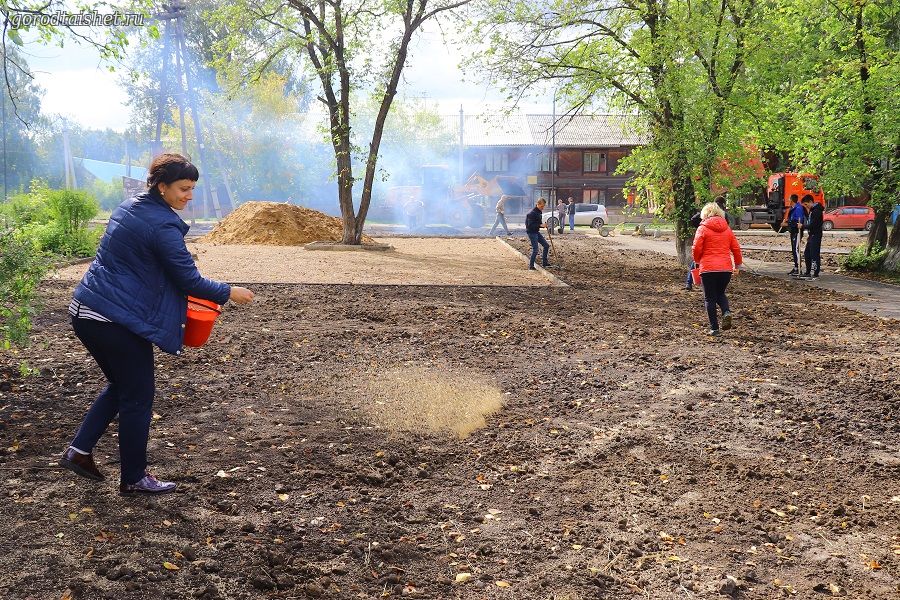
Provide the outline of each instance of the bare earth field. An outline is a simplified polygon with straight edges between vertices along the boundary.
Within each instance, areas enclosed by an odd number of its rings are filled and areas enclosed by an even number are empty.
[[[1,598],[411,598],[603,599],[897,597],[900,592],[900,325],[819,302],[836,294],[753,276],[737,278],[731,290],[736,328],[719,339],[706,338],[701,294],[680,291],[683,272],[672,259],[650,252],[625,252],[603,238],[556,238],[564,266],[559,276],[572,287],[501,287],[256,284],[260,302],[227,310],[206,346],[178,357],[158,355],[157,399],[149,453],[157,475],[182,482],[179,493],[156,499],[119,498],[115,426],[95,450],[108,482],[93,485],[53,466],[103,381],[99,371],[72,333],[64,310],[73,284],[48,281],[32,346],[0,363]],[[326,259],[341,260],[350,253],[328,252]],[[36,372],[22,376],[21,360]]]

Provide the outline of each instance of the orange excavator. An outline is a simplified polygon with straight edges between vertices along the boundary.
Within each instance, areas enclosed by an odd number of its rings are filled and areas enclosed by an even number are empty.
[[[412,228],[433,224],[445,224],[460,228],[467,227],[478,228],[484,225],[488,215],[493,213],[494,207],[501,195],[525,200],[525,193],[517,177],[509,176],[496,176],[488,180],[474,172],[462,185],[453,185],[451,172],[446,165],[427,165],[422,167],[422,185],[395,187],[389,189],[380,208],[401,211],[407,224]]]

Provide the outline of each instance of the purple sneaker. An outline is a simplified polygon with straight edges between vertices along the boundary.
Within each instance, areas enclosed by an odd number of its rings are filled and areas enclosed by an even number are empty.
[[[170,482],[160,481],[148,473],[140,480],[133,484],[120,483],[120,495],[145,494],[161,494],[173,492],[177,487],[176,482]]]

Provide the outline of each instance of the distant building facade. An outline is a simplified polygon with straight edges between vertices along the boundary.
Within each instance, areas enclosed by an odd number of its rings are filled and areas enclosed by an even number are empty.
[[[532,114],[528,115],[470,116],[462,115],[446,119],[447,128],[455,125],[460,143],[458,149],[460,169],[459,179],[463,181],[475,174],[487,180],[500,176],[513,176],[520,179],[527,199],[506,204],[509,215],[525,214],[538,197],[544,197],[552,207],[559,198],[572,197],[576,202],[603,204],[614,211],[623,207],[628,201],[626,183],[631,174],[614,174],[622,160],[636,147],[646,142],[645,137],[634,131],[634,118],[623,115],[590,115],[556,116]]]

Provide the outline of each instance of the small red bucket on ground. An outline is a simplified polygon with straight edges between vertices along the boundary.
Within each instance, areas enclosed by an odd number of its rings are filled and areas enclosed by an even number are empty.
[[[220,305],[208,300],[188,296],[187,313],[187,318],[184,335],[184,345],[192,347],[199,347],[205,344],[209,337],[216,319],[221,313]]]
[[[701,285],[701,280],[700,269],[701,268],[697,267],[691,270],[691,274],[694,285]]]

